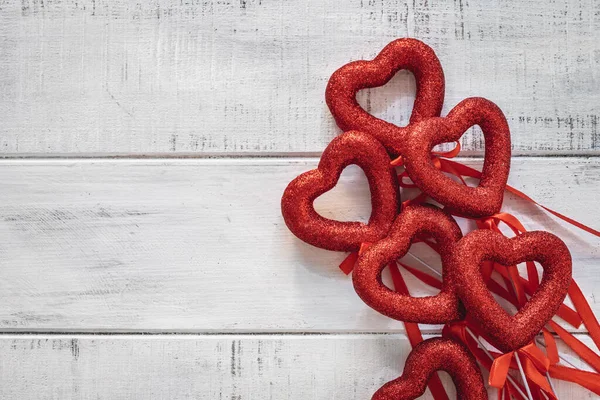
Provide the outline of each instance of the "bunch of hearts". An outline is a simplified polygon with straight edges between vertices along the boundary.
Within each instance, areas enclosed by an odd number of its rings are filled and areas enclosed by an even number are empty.
[[[501,211],[504,194],[507,190],[527,201],[537,204],[526,195],[507,185],[511,158],[510,130],[504,115],[498,106],[485,98],[467,98],[454,107],[444,118],[440,116],[444,100],[445,82],[442,67],[433,50],[416,39],[399,39],[386,46],[374,60],[350,62],[333,73],[327,86],[326,102],[338,125],[344,132],[332,140],[323,153],[318,167],[299,176],[288,185],[282,197],[282,214],[289,229],[300,239],[318,248],[351,253],[340,267],[346,273],[353,271],[352,280],[356,292],[365,303],[382,314],[405,323],[407,334],[414,348],[406,361],[403,375],[375,392],[373,399],[382,400],[414,399],[423,394],[427,385],[436,400],[449,398],[435,371],[444,370],[451,375],[460,399],[486,399],[487,393],[479,366],[489,370],[489,385],[498,388],[499,399],[556,399],[552,379],[568,380],[600,395],[600,357],[553,320],[555,315],[576,328],[584,323],[596,345],[600,346],[600,326],[579,288],[571,277],[571,256],[564,242],[551,233],[539,231],[528,232],[514,216]],[[352,163],[364,169],[371,193],[372,213],[368,223],[335,221],[320,216],[312,206],[315,199],[335,186],[343,169]],[[359,90],[384,85],[401,69],[411,70],[416,80],[416,98],[408,126],[400,127],[372,116],[357,103],[356,95]],[[460,151],[459,138],[474,125],[480,126],[485,140],[485,158],[481,172],[452,160]],[[441,271],[417,258],[430,273],[409,266],[400,261],[415,242],[422,242],[438,253],[441,259]],[[597,372],[591,372],[564,365],[556,344],[556,334]],[[412,297],[400,271],[400,267],[440,292],[435,296]],[[443,324],[442,337],[424,341],[417,324]],[[457,217],[473,219],[478,229],[463,235],[456,221]],[[540,205],[554,215],[598,237],[600,232]],[[401,188],[418,187],[419,195],[401,202]],[[433,152],[436,145],[456,141],[456,149],[445,153]],[[501,297],[517,309],[513,316],[499,305],[493,295]],[[393,281],[392,289],[383,283],[382,273],[388,267]],[[516,235],[510,238],[503,234],[499,224],[506,224]],[[517,266],[526,263],[527,277],[520,276]],[[466,179],[480,180],[476,187],[467,186]],[[573,309],[562,303],[568,294],[573,304]],[[543,269],[541,281],[536,263]]]

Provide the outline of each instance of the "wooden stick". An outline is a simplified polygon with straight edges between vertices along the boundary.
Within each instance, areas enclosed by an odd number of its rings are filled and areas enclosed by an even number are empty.
[[[515,351],[514,354],[515,358],[517,362],[520,373],[527,392],[529,400],[533,400],[533,398],[528,382],[521,363],[520,358],[517,351]]]
[[[579,369],[579,367],[578,367],[565,358],[560,355],[560,352],[559,355],[559,359],[563,362],[564,362],[568,364],[572,367],[576,369]],[[543,343],[538,339],[536,339],[536,343],[537,343],[546,349],[547,345]]]
[[[437,276],[442,277],[442,273],[438,271],[434,268],[432,267],[420,258],[409,251],[407,254],[418,261],[424,266],[437,275]]]
[[[471,330],[469,327],[465,327],[468,334],[477,342],[479,346],[484,352],[492,361],[495,360],[495,359],[491,353],[489,352],[485,346],[479,339]],[[507,378],[515,387],[515,388],[524,399],[527,399],[527,397],[521,390],[516,382],[512,377],[511,375],[507,374]]]

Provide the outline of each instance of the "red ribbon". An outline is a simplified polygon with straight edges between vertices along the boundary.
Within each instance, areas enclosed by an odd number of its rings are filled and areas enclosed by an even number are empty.
[[[532,343],[531,343],[515,351],[509,352],[496,357],[493,362],[490,371],[488,382],[490,386],[498,388],[503,388],[514,356],[518,354],[526,377],[553,399],[557,399],[556,398],[544,374],[550,369],[550,361],[542,351]]]
[[[506,381],[509,370],[517,368],[512,358],[518,354],[533,397],[537,400],[543,400],[542,391],[552,399],[556,398],[546,378],[546,374],[558,379],[575,383],[595,393],[600,395],[600,373],[584,371],[559,365],[559,355],[554,336],[546,329],[542,330],[546,347],[546,355],[533,343],[515,351],[504,354],[489,352],[494,358],[493,362],[473,338],[466,334],[466,328],[493,344],[488,338],[481,334],[475,323],[467,316],[465,321],[449,324],[444,327],[443,335],[455,337],[467,346],[482,366],[490,371],[489,380],[490,385],[501,389],[498,393],[498,400],[508,400],[518,392],[524,393],[524,389],[520,384]],[[526,262],[527,279],[520,276],[516,266],[505,267],[493,262],[485,262],[482,267],[482,273],[491,291],[505,299],[519,309],[527,302],[527,296],[532,296],[539,285],[540,278],[534,262]],[[563,304],[556,314],[574,327],[579,327],[583,322],[596,346],[600,349],[600,325],[592,310],[576,282],[573,280],[568,293],[573,303],[575,310]],[[455,148],[447,152],[432,152],[433,162],[442,171],[453,175],[466,185],[464,177],[481,179],[481,172],[460,163],[442,157],[452,158],[459,154],[460,145],[457,141]],[[600,357],[582,342],[555,322],[550,321],[549,325],[570,348],[598,372],[600,372]],[[398,268],[399,264],[418,279],[430,286],[440,289],[442,284],[438,278],[402,263],[393,262],[389,266],[395,289],[402,294],[410,295],[407,286]],[[475,220],[479,229],[489,229],[503,233],[498,226],[503,222],[516,236],[527,230],[515,216],[502,212],[485,219]],[[507,185],[506,190],[525,200],[535,204],[555,216],[593,235],[600,237],[600,232],[538,203],[522,192]],[[436,373],[428,383],[435,400],[444,400],[449,399]],[[423,340],[418,324],[405,323],[408,338],[413,346]],[[359,253],[351,253],[339,266],[347,275],[351,272],[359,255],[367,247],[363,244]],[[421,193],[416,197],[404,202],[403,206],[423,203],[427,198],[426,193]],[[416,187],[411,183],[407,183],[403,180],[409,177],[405,171],[399,174],[400,186],[409,188]],[[498,273],[506,285],[507,290],[491,278],[494,271]],[[420,241],[437,251],[436,243],[425,238]],[[396,166],[402,165],[403,159],[399,157],[391,163]]]
[[[552,392],[547,381],[540,371],[549,373],[556,378],[571,381],[597,393],[599,374],[579,370],[555,365],[559,360],[556,343],[552,335],[544,328],[543,333],[547,345],[545,358],[548,362],[541,363],[540,350],[534,345],[516,351],[520,354],[526,353],[522,360],[524,372],[534,391],[539,389],[543,390],[550,396]],[[575,307],[575,311],[563,304],[557,314],[568,322],[577,327],[583,322],[597,347],[600,348],[600,325],[577,283],[573,280],[569,290],[569,295]],[[514,293],[520,306],[526,302],[525,293],[532,295],[539,285],[539,277],[534,262],[527,262],[527,280],[519,276],[518,271],[512,266],[507,269],[510,280],[514,286]],[[600,366],[600,357],[580,341],[557,324],[550,320],[550,325],[567,345],[588,363],[598,371]],[[517,235],[527,231],[517,218],[507,213],[499,213],[486,220],[478,221],[478,227],[500,231],[497,224],[504,223]],[[509,366],[514,352],[505,354],[494,361],[495,366],[490,370],[490,385],[502,388]],[[458,176],[463,181],[462,175],[476,178],[481,178],[481,172],[454,161],[439,159],[439,168],[445,172]],[[525,194],[511,186],[507,186],[507,190],[521,198],[533,203],[563,220],[589,233],[600,236],[600,232],[561,214],[538,203]],[[498,272],[502,273],[502,268],[493,268]],[[507,281],[506,273],[502,276]],[[511,293],[512,286],[507,286]]]
[[[399,293],[406,295],[410,295],[407,285],[398,268],[397,262],[392,262],[388,264],[392,279],[394,288]],[[437,373],[434,373],[427,384],[435,400],[450,400]],[[419,327],[416,323],[403,322],[407,336],[412,347],[423,341],[422,334]],[[353,252],[340,264],[340,268],[347,276],[353,269],[356,261],[360,254],[366,250],[370,244],[368,243],[362,243],[359,252]],[[423,275],[428,275],[419,271],[419,277],[434,283],[435,278],[431,277],[427,278]]]
[[[399,293],[406,295],[410,295],[410,293],[396,263],[394,261],[388,265],[392,278],[394,289]],[[448,396],[439,377],[438,373],[434,373],[431,377],[428,383],[428,386],[435,400],[449,400]],[[418,324],[414,323],[404,322],[406,332],[412,347],[423,341],[423,338]]]
[[[596,346],[596,347],[600,349],[600,325],[580,288],[574,280],[572,280],[568,293],[569,297],[572,301],[583,322]]]
[[[581,229],[598,237],[600,237],[600,231],[596,230],[551,209],[537,202],[527,195],[519,190],[507,184],[506,190],[513,194],[538,206],[550,213],[563,220]],[[482,173],[477,170],[460,163],[446,159],[440,158],[441,171],[451,173],[455,172],[462,176],[466,176],[479,179],[481,178]]]
[[[476,336],[482,336],[477,327],[466,320],[445,325],[442,334],[445,337],[450,337],[463,343],[471,352],[480,364],[487,370],[491,370],[493,363],[493,361],[479,345],[476,340],[471,337],[467,332],[467,328]],[[518,383],[509,381],[499,392],[499,399],[505,398],[510,400],[510,395],[519,391],[524,392],[524,388]],[[493,357],[497,357],[498,354],[491,352],[487,352]]]
[[[566,344],[589,365],[597,371],[600,372],[600,357],[587,346],[582,342],[559,325],[552,321],[550,321],[549,324],[552,328],[565,343]]]
[[[600,375],[596,373],[579,370],[572,368],[556,365],[551,365],[549,371],[550,376],[557,379],[575,383],[591,391],[596,394],[600,395]]]

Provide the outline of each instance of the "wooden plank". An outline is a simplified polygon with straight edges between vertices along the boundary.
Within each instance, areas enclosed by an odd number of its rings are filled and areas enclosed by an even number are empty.
[[[303,399],[368,399],[384,383],[400,375],[411,346],[403,335],[329,335],[289,336],[285,335],[231,336],[127,336],[27,335],[11,336],[3,335],[0,339],[0,380],[8,384],[0,385],[0,396],[7,399],[150,399]],[[554,380],[558,398],[566,400],[594,399],[593,394],[573,384]],[[451,399],[455,396],[454,388],[447,375],[442,374]],[[566,351],[565,356],[572,362],[581,364]],[[490,389],[490,398],[496,398],[495,389]],[[432,399],[429,392],[421,399]]]
[[[5,160],[0,162],[0,257],[3,266],[0,282],[0,329],[7,331],[151,331],[244,332],[283,331],[356,332],[401,331],[401,324],[379,315],[359,301],[350,281],[336,268],[346,254],[324,251],[302,243],[289,232],[280,216],[279,199],[287,183],[302,171],[314,168],[316,159],[214,159],[206,160]],[[592,212],[598,205],[597,187],[600,180],[600,158],[514,158],[510,182],[544,204],[595,227],[600,227],[600,214]],[[536,207],[508,196],[504,208],[520,217],[528,228],[550,230],[565,240],[573,253],[575,275],[595,311],[600,314],[598,263],[600,239],[560,223]],[[317,208],[324,215],[335,218],[367,220],[370,212],[368,187],[359,168],[348,167],[336,189],[316,200]],[[426,294],[425,288],[410,280],[415,295]],[[480,160],[466,159],[469,165],[480,166]],[[419,248],[417,254],[427,257]]]
[[[599,151],[598,106],[600,54],[600,3],[589,0],[528,0],[519,2],[474,0],[468,1],[350,1],[341,6],[337,0],[265,1],[260,0],[183,2],[172,0],[141,2],[102,0],[23,1],[7,0],[0,3],[0,152],[5,155],[197,154],[214,153],[271,154],[295,153],[316,154],[338,133],[324,103],[324,90],[329,75],[347,61],[372,57],[393,38],[408,36],[420,38],[435,48],[445,68],[448,88],[444,113],[467,96],[483,96],[497,102],[508,115],[516,154],[595,154]],[[362,93],[359,100],[375,114],[398,124],[406,123],[413,99],[414,81],[404,73],[383,89]],[[477,153],[482,147],[480,136],[471,132],[463,138],[465,150]]]

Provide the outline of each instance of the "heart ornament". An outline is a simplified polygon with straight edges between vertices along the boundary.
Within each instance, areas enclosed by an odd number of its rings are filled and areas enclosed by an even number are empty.
[[[317,168],[302,174],[293,180],[285,189],[281,202],[282,213],[287,226],[298,238],[314,246],[335,251],[359,251],[362,242],[375,242],[386,236],[400,208],[400,196],[396,172],[390,164],[389,157],[384,147],[372,136],[356,131],[349,131],[334,138],[323,153]],[[372,213],[368,223],[354,222],[342,222],[324,218],[315,211],[313,203],[315,199],[335,186],[343,169],[350,164],[355,164],[363,169],[368,180],[371,194]]]
[[[381,86],[388,82],[399,70],[407,69],[415,75],[417,90],[409,125],[429,117],[439,116],[443,105],[445,87],[444,74],[439,60],[431,48],[419,40],[405,38],[396,40],[387,45],[372,61],[361,60],[348,63],[333,73],[329,80],[325,95],[327,104],[338,126],[343,130],[358,130],[371,134],[384,144],[390,154],[399,155],[404,136],[409,127],[400,127],[375,117],[364,110],[357,102],[356,95],[359,90]]]
[[[497,105],[485,98],[467,98],[454,107],[445,118],[429,118],[412,126],[402,151],[404,165],[407,173],[415,185],[428,195],[454,212],[465,216],[479,218],[492,215],[500,211],[510,168],[511,149],[510,132],[505,116]],[[481,179],[477,187],[469,187],[455,181],[436,168],[431,157],[431,150],[438,144],[457,141],[474,124],[481,127],[485,140],[485,156]]]
[[[497,348],[504,352],[516,350],[528,344],[554,315],[564,300],[571,281],[572,264],[570,252],[562,240],[548,232],[536,231],[527,232],[510,239],[500,233],[489,230],[477,230],[468,234],[456,244],[449,261],[450,273],[455,275],[457,292],[470,315]],[[485,261],[494,261],[504,265],[514,265],[527,261],[538,261],[543,269],[543,276],[540,285],[526,304],[513,316],[507,313],[496,301],[488,289],[480,271],[480,266]]]
[[[402,376],[385,384],[373,395],[372,400],[412,400],[422,396],[425,392],[427,384],[432,374],[439,370],[447,372],[451,377],[456,387],[458,400],[487,400],[488,396],[480,370],[475,360],[463,345],[451,339],[445,338],[432,338],[424,341],[415,346],[407,358]]]
[[[451,216],[434,206],[408,206],[397,217],[387,237],[371,245],[357,260],[352,277],[355,290],[364,302],[377,311],[387,316],[401,321],[434,324],[440,324],[460,319],[463,314],[453,281],[454,275],[447,273],[447,261],[453,246],[462,236],[460,228]],[[417,235],[427,235],[436,239],[442,259],[442,289],[437,295],[426,297],[413,297],[392,291],[382,283],[382,271],[389,263],[401,258],[408,253],[412,242]]]

